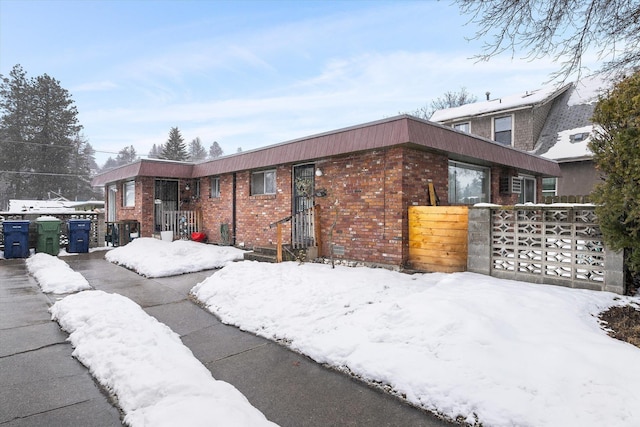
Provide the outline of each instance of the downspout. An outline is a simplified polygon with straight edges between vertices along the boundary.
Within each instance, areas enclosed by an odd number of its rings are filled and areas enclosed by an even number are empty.
[[[234,171],[232,181],[232,228],[231,245],[234,246],[236,245],[236,207],[237,209],[236,202],[236,173]]]

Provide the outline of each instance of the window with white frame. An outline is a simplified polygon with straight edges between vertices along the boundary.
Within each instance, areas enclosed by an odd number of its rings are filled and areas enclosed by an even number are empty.
[[[542,192],[543,196],[556,196],[557,194],[557,178],[543,178],[542,181]]]
[[[219,198],[220,196],[220,178],[218,177],[211,177],[210,180],[210,197],[213,198]]]
[[[494,130],[494,141],[504,145],[512,145],[512,132],[513,128],[512,117],[511,115],[502,117],[494,118],[493,126]]]
[[[128,181],[123,184],[123,207],[131,207],[135,206],[135,181]]]
[[[448,200],[450,204],[458,204],[471,205],[477,203],[485,203],[490,202],[490,169],[485,167],[451,161],[449,163],[449,189]]]
[[[461,123],[457,123],[453,125],[454,129],[467,133],[470,133],[470,123],[468,122],[463,122]]]
[[[276,193],[276,170],[267,170],[265,171],[253,172],[251,176],[251,195],[274,194]]]

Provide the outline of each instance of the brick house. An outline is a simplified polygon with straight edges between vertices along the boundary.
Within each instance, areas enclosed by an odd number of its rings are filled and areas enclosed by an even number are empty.
[[[466,132],[496,141],[504,145],[531,152],[556,161],[560,164],[561,176],[557,178],[548,177],[543,182],[543,196],[581,196],[588,195],[600,178],[593,164],[591,154],[587,147],[593,126],[590,120],[600,87],[606,86],[600,79],[586,79],[576,84],[568,84],[559,88],[549,87],[508,96],[436,111],[429,120]],[[534,180],[523,176],[523,189],[518,202],[538,202],[537,188]]]
[[[441,205],[473,204],[480,202],[514,204],[518,197],[510,184],[521,176],[533,177],[541,191],[541,178],[559,176],[559,168],[556,162],[440,125],[409,116],[403,115],[230,155],[197,164],[146,159],[106,172],[93,178],[93,186],[105,186],[108,220],[138,220],[141,224],[141,236],[148,237],[161,230],[158,208],[197,211],[201,213],[200,231],[207,233],[210,243],[230,244],[250,248],[276,242],[276,230],[272,224],[315,206],[319,211],[316,227],[320,235],[318,251],[327,255],[330,232],[334,246],[341,248],[335,258],[400,267],[405,266],[408,258],[408,206],[429,204],[429,184],[433,183]],[[300,232],[294,220],[282,224],[285,243]]]

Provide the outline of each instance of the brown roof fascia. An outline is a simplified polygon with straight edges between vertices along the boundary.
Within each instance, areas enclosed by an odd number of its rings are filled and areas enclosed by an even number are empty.
[[[147,159],[100,174],[93,179],[93,185],[97,186],[138,176],[151,176],[181,178],[202,177],[254,169],[267,168],[283,164],[306,162],[328,157],[406,144],[410,144],[446,153],[455,160],[482,161],[486,164],[506,165],[538,175],[551,176],[560,176],[560,171],[557,162],[501,145],[489,140],[457,131],[449,127],[406,115],[394,117],[282,143],[245,152],[235,154],[196,164]]]
[[[194,165],[194,177],[208,176],[240,171],[270,167],[282,164],[311,161],[322,158],[368,150],[382,148],[408,142],[407,124],[408,116],[399,116],[378,121],[294,140],[254,150],[223,157]]]
[[[194,165],[192,163],[171,161],[156,159],[141,159],[133,163],[129,164],[107,171],[96,176],[92,180],[92,186],[97,187],[106,185],[114,182],[131,179],[140,176],[162,177],[173,178],[183,178],[188,179],[192,177]]]

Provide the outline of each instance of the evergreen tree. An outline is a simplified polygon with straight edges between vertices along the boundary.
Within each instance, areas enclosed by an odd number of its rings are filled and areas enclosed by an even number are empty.
[[[2,200],[0,200],[1,207],[7,205],[10,198],[21,198],[28,190],[29,172],[29,162],[32,146],[28,144],[30,137],[27,133],[29,126],[31,108],[30,84],[26,77],[26,73],[20,66],[15,66],[10,72],[8,77],[0,76],[0,110],[1,114],[0,125],[0,178],[3,184]]]
[[[160,158],[170,160],[183,161],[187,161],[188,155],[185,144],[178,127],[172,127],[169,133],[169,137],[167,141],[164,145],[161,154]]]
[[[189,145],[189,152],[188,161],[195,162],[200,161],[206,159],[207,153],[199,137],[194,138]]]
[[[75,187],[74,192],[76,200],[89,200],[100,196],[93,189],[91,185],[91,178],[98,169],[95,159],[95,151],[85,137],[78,135],[74,141],[75,147],[74,164],[73,168],[79,177],[71,182]]]
[[[118,164],[116,160],[111,157],[109,157],[103,166],[101,170],[104,171],[106,171],[118,167]]]
[[[214,141],[211,145],[209,149],[209,158],[214,159],[219,157],[223,155],[223,151],[217,141]]]
[[[60,86],[60,82],[45,74],[34,78],[27,79],[26,73],[20,65],[15,65],[8,77],[0,76],[0,137],[1,179],[5,182],[7,191],[2,193],[6,199],[13,198],[47,198],[49,191],[60,192],[69,198],[77,198],[76,190],[82,186],[76,180],[87,181],[90,172],[85,168],[76,169],[85,143],[78,143],[81,127],[77,119],[78,112],[68,91]]]
[[[618,82],[607,96],[599,100],[594,111],[593,121],[596,125],[593,138],[589,146],[594,155],[594,162],[603,175],[603,182],[597,185],[592,195],[595,203],[599,224],[608,247],[614,250],[628,249],[627,265],[633,273],[640,273],[640,71],[636,71],[633,75]]]
[[[121,166],[135,162],[138,158],[135,148],[131,145],[132,146],[125,147],[119,151],[117,156],[115,160],[117,166]]]
[[[160,143],[158,147],[155,143],[153,145],[148,155],[149,158],[160,158],[164,145]]]

